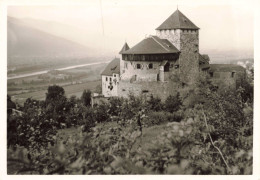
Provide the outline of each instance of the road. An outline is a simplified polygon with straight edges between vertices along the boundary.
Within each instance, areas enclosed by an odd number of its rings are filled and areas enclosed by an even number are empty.
[[[33,76],[37,75],[44,74],[48,73],[49,70],[43,70],[45,71],[41,71],[30,73],[24,74],[12,76],[11,77],[7,77],[8,80],[21,78]],[[82,67],[87,66],[96,65],[104,63],[109,63],[107,62],[99,62],[95,63],[91,63],[78,65],[69,66],[64,68],[53,69],[55,70],[59,70],[59,71],[71,69]]]

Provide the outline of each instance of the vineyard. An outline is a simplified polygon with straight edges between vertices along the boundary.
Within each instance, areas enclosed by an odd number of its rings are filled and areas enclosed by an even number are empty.
[[[156,97],[146,97],[140,96],[136,97],[130,94],[128,99],[118,98],[112,98],[106,103],[90,106],[91,91],[84,91],[81,98],[72,97],[66,98],[64,88],[55,85],[49,87],[44,102],[28,98],[22,107],[18,108],[19,113],[8,113],[7,135],[8,141],[7,158],[8,174],[201,174],[226,174],[230,175],[241,174],[252,174],[253,150],[253,86],[248,83],[236,90],[217,91],[207,79],[203,79],[193,87],[184,89],[174,96],[169,96],[165,102]]]

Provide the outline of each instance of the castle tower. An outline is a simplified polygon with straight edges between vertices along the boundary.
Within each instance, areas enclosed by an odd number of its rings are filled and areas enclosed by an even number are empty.
[[[195,81],[199,72],[199,28],[195,25],[183,14],[177,9],[177,10],[156,29],[156,33],[158,37],[162,39],[166,39],[172,43],[180,52],[179,61],[181,76],[182,81],[187,83],[191,83]]]

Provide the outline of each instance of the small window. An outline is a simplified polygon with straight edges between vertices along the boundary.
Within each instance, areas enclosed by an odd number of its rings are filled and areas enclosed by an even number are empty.
[[[210,77],[213,77],[213,72],[208,73],[210,74]]]
[[[116,74],[114,74],[114,77],[116,77]]]
[[[126,70],[128,67],[128,66],[127,62],[124,63]]]
[[[136,65],[137,69],[141,69],[141,64],[138,64]]]
[[[152,69],[153,68],[153,64],[151,62],[148,67],[150,68],[148,69]]]
[[[142,90],[142,93],[148,93],[150,91],[146,90]]]
[[[231,75],[232,78],[234,78],[235,74],[235,72],[232,72]]]
[[[110,76],[110,81],[112,81],[112,78]]]
[[[177,69],[179,68],[179,65],[176,65],[174,66],[176,70]]]
[[[108,77],[106,77],[106,81],[108,81]]]

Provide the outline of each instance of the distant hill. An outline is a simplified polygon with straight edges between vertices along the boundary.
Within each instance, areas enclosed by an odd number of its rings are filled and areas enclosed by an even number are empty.
[[[20,56],[25,57],[37,57],[42,56],[49,57],[57,56],[61,57],[70,56],[77,56],[88,55],[92,52],[88,48],[82,45],[72,41],[47,33],[31,27],[27,25],[22,21],[16,18],[8,17],[7,26],[8,30],[7,43],[8,53],[8,57]]]

